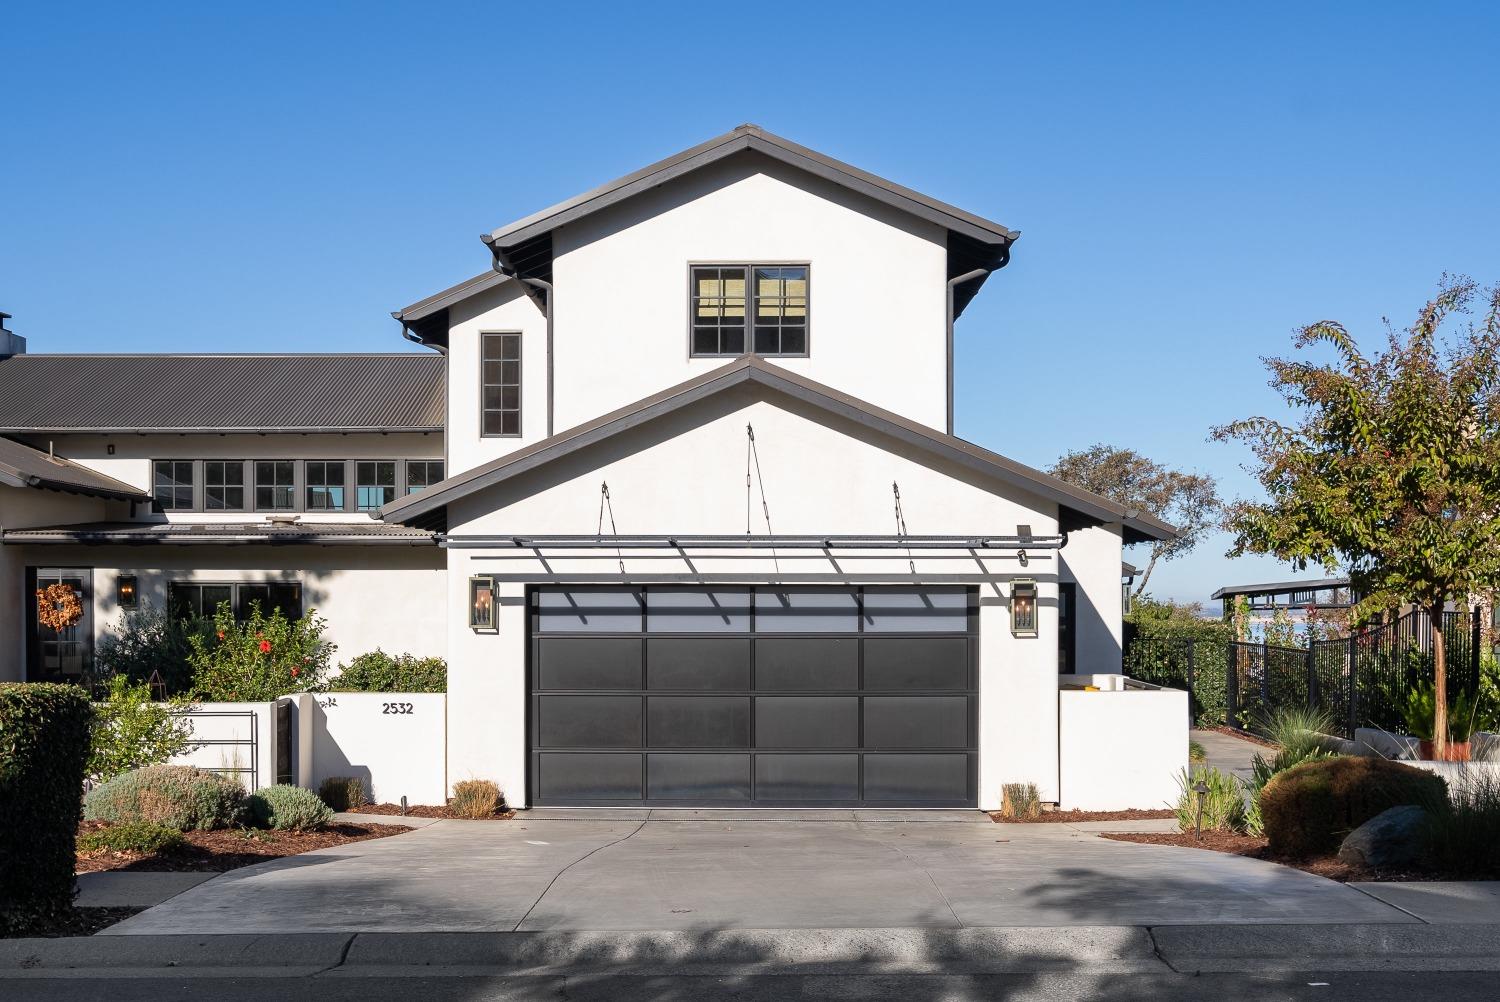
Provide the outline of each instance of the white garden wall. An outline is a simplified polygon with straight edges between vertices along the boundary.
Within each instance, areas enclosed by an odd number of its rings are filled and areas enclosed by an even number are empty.
[[[352,776],[364,781],[367,795],[376,803],[399,802],[403,795],[414,805],[443,805],[447,800],[446,757],[446,695],[429,693],[413,694],[335,692],[318,694],[310,701],[311,771],[300,784],[316,790],[327,777]]]
[[[1178,773],[1187,765],[1189,718],[1188,695],[1185,691],[1166,689],[1129,689],[1122,691],[1089,692],[1073,690],[1059,692],[1059,765],[1062,809],[1093,810],[1158,809],[1176,802]]]
[[[250,792],[276,783],[276,702],[200,703],[186,715],[191,722],[194,747],[170,760],[171,764],[192,766],[237,778]]]

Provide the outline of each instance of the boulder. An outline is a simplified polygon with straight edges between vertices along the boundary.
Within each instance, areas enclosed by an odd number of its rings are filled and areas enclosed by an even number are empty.
[[[1421,806],[1407,805],[1389,808],[1353,830],[1341,843],[1337,856],[1340,862],[1377,871],[1407,869],[1416,866],[1423,855],[1423,828],[1428,814]]]

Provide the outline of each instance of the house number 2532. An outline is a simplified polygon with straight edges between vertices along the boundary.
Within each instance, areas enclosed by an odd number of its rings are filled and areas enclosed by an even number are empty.
[[[408,715],[413,713],[413,704],[409,702],[387,702],[382,704],[382,714],[406,714]]]

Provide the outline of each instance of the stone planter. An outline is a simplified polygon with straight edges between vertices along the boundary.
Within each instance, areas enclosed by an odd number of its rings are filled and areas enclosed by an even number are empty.
[[[1466,762],[1471,760],[1470,745],[1468,741],[1459,742],[1449,741],[1445,749],[1446,753],[1441,760],[1455,762]],[[1425,739],[1419,741],[1419,754],[1421,759],[1427,761],[1436,761],[1434,742]]]

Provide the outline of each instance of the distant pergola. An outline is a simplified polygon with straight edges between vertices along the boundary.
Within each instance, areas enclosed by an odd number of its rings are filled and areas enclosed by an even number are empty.
[[[1344,577],[1308,580],[1273,582],[1223,587],[1212,594],[1212,599],[1222,601],[1224,619],[1230,618],[1235,601],[1242,596],[1248,598],[1252,612],[1267,612],[1279,609],[1311,609],[1316,611],[1349,609],[1353,603],[1349,579]]]

